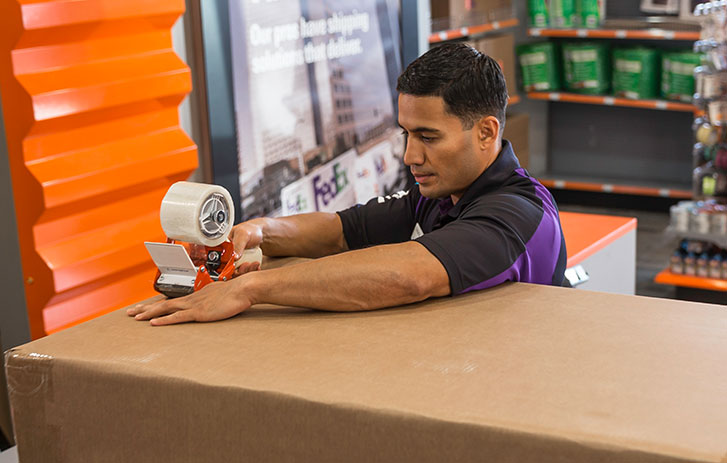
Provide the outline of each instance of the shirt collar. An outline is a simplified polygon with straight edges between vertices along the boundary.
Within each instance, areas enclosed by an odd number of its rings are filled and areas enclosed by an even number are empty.
[[[451,198],[442,199],[439,204],[441,215],[448,214],[451,216],[456,217],[464,206],[487,191],[496,189],[501,185],[511,176],[513,171],[520,167],[519,162],[513,151],[512,147],[509,141],[503,139],[501,150],[494,162],[471,184],[462,197],[453,207]]]

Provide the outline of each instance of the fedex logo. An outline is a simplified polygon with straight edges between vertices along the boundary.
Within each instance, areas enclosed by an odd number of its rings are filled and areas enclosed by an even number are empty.
[[[321,175],[316,175],[313,179],[313,186],[316,206],[316,210],[321,210],[323,206],[327,206],[349,183],[347,176],[347,172],[340,164],[336,163],[333,167],[332,175],[326,179]]]
[[[302,195],[298,194],[293,198],[289,198],[286,202],[287,214],[295,214],[307,210],[307,201]]]

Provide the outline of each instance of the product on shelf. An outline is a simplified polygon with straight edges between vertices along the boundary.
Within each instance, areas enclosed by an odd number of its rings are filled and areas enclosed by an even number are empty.
[[[605,18],[605,0],[528,0],[528,8],[530,24],[531,27],[542,28],[550,27],[555,28],[563,28],[578,27],[595,28],[600,26]]]
[[[687,234],[691,232],[703,235],[711,235],[715,241],[727,243],[727,206],[712,200],[710,201],[682,201],[670,208],[670,226],[673,231],[677,233]]]
[[[609,49],[608,45],[600,42],[578,42],[563,44],[563,60],[565,88],[569,91],[586,94],[602,94],[608,91],[610,84],[610,70]]]
[[[520,64],[522,72],[523,87],[525,91],[550,91],[559,89],[559,76],[556,57],[557,56],[556,45],[551,42],[542,42],[540,43],[524,44],[517,46],[518,60]]]
[[[689,240],[685,239],[680,242],[679,246],[670,257],[669,266],[670,273],[703,278],[727,279],[727,251],[711,243],[697,240]]]
[[[549,21],[551,27],[560,28],[566,28],[573,27],[574,21],[575,4],[574,0],[549,0]]]
[[[543,28],[547,27],[549,23],[548,6],[546,0],[528,0],[528,9],[530,24],[531,27]]]
[[[703,55],[698,53],[688,52],[663,52],[662,57],[661,96],[666,99],[691,102],[695,92],[695,69],[700,65]]]
[[[577,27],[596,28],[601,25],[605,18],[605,0],[575,0],[575,15],[574,19]]]
[[[718,203],[727,203],[727,34],[727,2],[720,1],[701,4],[695,8],[695,15],[703,20],[701,38],[694,45],[695,52],[703,53],[701,65],[694,69],[695,83],[694,104],[701,111],[694,123],[696,144],[694,148],[693,191],[694,198],[698,200],[714,200]],[[711,215],[717,206],[704,206],[704,214]],[[706,225],[701,226],[706,229]]]
[[[658,81],[658,50],[642,47],[634,48],[618,48],[613,50],[613,92],[617,96],[633,99],[651,99],[657,97]]]

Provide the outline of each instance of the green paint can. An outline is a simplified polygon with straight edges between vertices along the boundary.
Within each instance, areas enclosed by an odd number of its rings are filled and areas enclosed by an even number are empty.
[[[559,74],[557,64],[557,52],[556,45],[552,42],[540,42],[542,43],[521,44],[516,47],[517,54],[522,73],[523,87],[524,91],[528,92],[537,91],[553,91],[559,89]]]
[[[549,0],[549,23],[550,27],[559,28],[568,28],[574,26],[574,17],[575,7],[574,0]]]
[[[613,91],[616,96],[632,99],[652,99],[658,97],[658,84],[659,52],[654,49],[642,47],[634,48],[618,48],[613,51]]]
[[[528,0],[528,9],[530,25],[532,27],[539,28],[543,28],[548,27],[549,23],[548,12],[548,8],[546,0]]]
[[[575,0],[575,22],[576,27],[593,28],[598,28],[602,23],[605,18],[605,0]]]
[[[586,94],[602,94],[607,92],[610,86],[610,70],[609,49],[608,45],[598,42],[578,42],[563,44],[563,60],[565,88],[569,91]]]
[[[686,52],[674,52],[664,53],[662,57],[661,96],[666,99],[687,102],[691,102],[695,92],[695,79],[694,74],[695,68],[701,64],[703,58],[702,54],[685,51]]]

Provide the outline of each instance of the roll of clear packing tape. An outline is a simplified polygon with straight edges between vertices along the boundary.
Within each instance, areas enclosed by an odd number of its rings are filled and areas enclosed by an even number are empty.
[[[227,239],[233,225],[234,217],[234,204],[228,191],[222,186],[182,181],[172,184],[161,203],[160,218],[162,227],[167,237],[176,240],[213,247],[221,244]]]
[[[260,246],[252,248],[245,249],[240,253],[240,257],[235,263],[235,267],[239,267],[243,263],[256,263],[261,264],[263,256]]]

